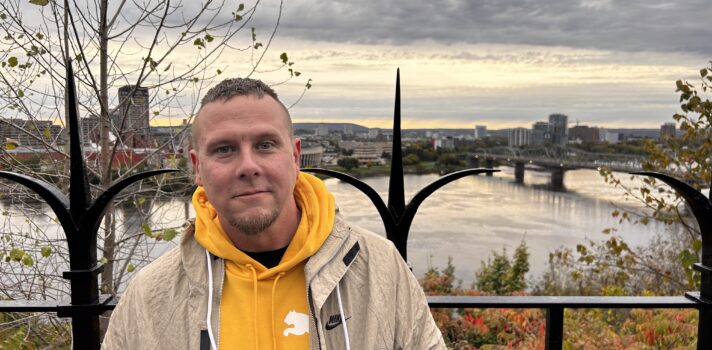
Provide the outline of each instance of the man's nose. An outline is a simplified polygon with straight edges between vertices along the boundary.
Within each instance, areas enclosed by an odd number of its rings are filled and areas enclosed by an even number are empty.
[[[257,156],[251,152],[244,152],[242,155],[239,166],[237,170],[239,178],[243,178],[257,176],[260,174]]]

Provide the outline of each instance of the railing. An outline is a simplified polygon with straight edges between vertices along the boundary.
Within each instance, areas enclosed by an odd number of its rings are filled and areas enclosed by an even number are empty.
[[[173,170],[158,170],[138,174],[118,182],[92,202],[89,196],[79,136],[77,105],[71,62],[67,62],[67,79],[71,157],[70,193],[67,197],[55,187],[45,182],[23,175],[10,172],[0,172],[0,177],[13,180],[33,190],[45,200],[55,212],[67,237],[70,259],[70,271],[64,272],[63,277],[71,282],[71,300],[60,302],[19,300],[0,301],[0,312],[54,312],[60,317],[72,318],[73,349],[99,349],[101,332],[99,326],[99,315],[115,307],[117,299],[109,295],[99,295],[97,275],[104,268],[97,260],[97,231],[106,207],[115,195],[134,181]],[[641,297],[513,296],[429,296],[428,302],[432,308],[540,308],[546,310],[546,349],[562,349],[564,329],[564,310],[578,308],[693,308],[699,310],[697,350],[712,350],[712,236],[712,203],[697,190],[671,177],[655,173],[637,173],[660,179],[676,189],[688,203],[699,224],[702,235],[702,261],[693,267],[701,273],[701,291],[689,292],[682,296]],[[498,171],[490,169],[469,169],[449,174],[440,178],[422,189],[406,205],[404,194],[400,119],[400,91],[398,74],[396,81],[392,161],[388,204],[384,203],[378,193],[363,182],[346,174],[324,169],[304,169],[310,172],[333,176],[358,188],[374,203],[383,221],[388,239],[392,241],[403,257],[407,260],[407,240],[411,223],[421,203],[439,188],[455,180],[470,175]]]

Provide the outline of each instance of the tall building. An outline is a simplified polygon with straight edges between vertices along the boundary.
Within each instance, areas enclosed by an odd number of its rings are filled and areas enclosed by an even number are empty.
[[[125,146],[132,148],[145,148],[150,146],[149,137],[150,133],[149,124],[149,95],[148,88],[131,85],[127,85],[119,88],[119,104],[118,113],[114,115],[114,125],[120,136],[119,137]]]
[[[526,145],[530,143],[531,130],[524,128],[519,127],[519,128],[510,129],[508,145],[511,147],[518,147]]]
[[[474,131],[474,138],[475,140],[479,140],[484,138],[487,137],[487,127],[484,125],[476,125]]]
[[[668,139],[675,138],[676,136],[676,124],[674,123],[665,123],[661,125],[660,130],[660,139]]]
[[[568,141],[568,116],[561,114],[550,114],[549,117],[549,131],[551,138],[551,143],[557,145],[566,145]]]
[[[530,145],[542,145],[551,142],[550,138],[549,127],[549,122],[535,122],[532,127],[530,138]]]

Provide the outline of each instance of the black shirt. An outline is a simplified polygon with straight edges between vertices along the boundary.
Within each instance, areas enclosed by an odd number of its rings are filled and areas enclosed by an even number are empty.
[[[271,251],[259,252],[253,252],[243,251],[243,252],[269,269],[274,267],[278,265],[282,258],[288,247],[289,246],[284,247],[276,250]]]

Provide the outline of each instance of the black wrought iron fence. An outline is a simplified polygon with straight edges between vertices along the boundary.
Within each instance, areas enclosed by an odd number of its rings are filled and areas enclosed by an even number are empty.
[[[92,201],[89,194],[81,147],[74,80],[70,62],[67,67],[71,168],[69,195],[63,194],[55,187],[43,181],[20,174],[1,171],[0,177],[15,181],[34,191],[46,201],[56,214],[65,234],[69,250],[70,270],[63,273],[64,278],[70,280],[71,298],[65,301],[0,300],[0,312],[49,312],[72,319],[73,349],[100,349],[99,315],[115,307],[117,299],[109,295],[99,295],[97,275],[102,271],[103,265],[97,261],[97,231],[106,207],[119,192],[136,181],[155,175],[173,171],[168,169],[150,171],[137,174],[118,182]],[[701,275],[701,290],[689,292],[682,296],[583,297],[579,296],[429,296],[428,301],[431,308],[537,308],[546,310],[546,349],[563,349],[564,309],[597,308],[629,309],[634,308],[682,308],[699,310],[697,350],[712,350],[712,203],[703,194],[675,178],[659,173],[641,172],[637,174],[658,178],[677,190],[690,206],[702,232],[702,260],[693,266]],[[304,169],[310,172],[331,176],[353,185],[365,194],[374,204],[383,221],[388,239],[394,243],[403,258],[407,260],[407,241],[411,223],[421,203],[439,188],[455,180],[470,175],[497,172],[493,169],[469,169],[445,175],[422,189],[406,204],[404,193],[400,121],[400,84],[398,75],[396,81],[392,160],[388,202],[384,203],[376,191],[363,182],[346,174],[326,169]]]

